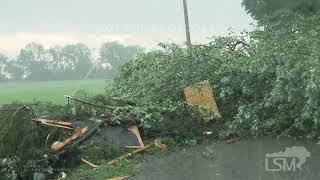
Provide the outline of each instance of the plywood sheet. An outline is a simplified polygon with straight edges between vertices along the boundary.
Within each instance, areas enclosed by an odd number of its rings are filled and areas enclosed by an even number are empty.
[[[191,86],[189,86],[184,89],[184,93],[188,104],[193,105],[204,107],[208,109],[210,111],[215,113],[219,113],[218,107],[215,100],[212,88],[211,89],[210,85],[208,81],[203,81],[199,83]]]

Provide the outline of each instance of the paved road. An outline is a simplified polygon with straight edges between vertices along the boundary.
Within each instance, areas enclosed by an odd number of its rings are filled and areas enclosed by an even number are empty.
[[[259,139],[242,140],[233,144],[226,144],[224,143],[205,145],[175,152],[166,157],[154,159],[143,165],[141,173],[132,179],[141,180],[228,180],[316,180],[320,179],[320,145],[311,142],[300,140],[296,140],[288,138],[263,138]],[[282,156],[294,149],[304,149],[310,153],[311,157],[306,157],[306,161],[302,165],[301,171],[297,166],[303,155],[304,151],[300,152],[296,152],[297,156],[291,154],[287,157],[279,157],[274,164],[273,160],[276,158],[266,158],[266,154],[278,154],[282,152]],[[279,170],[280,167],[286,170]]]

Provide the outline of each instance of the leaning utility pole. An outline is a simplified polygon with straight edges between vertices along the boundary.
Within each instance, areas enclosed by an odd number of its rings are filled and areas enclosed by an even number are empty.
[[[190,29],[189,20],[188,13],[187,0],[183,0],[184,11],[185,23],[186,31],[187,45],[190,46],[191,44],[191,40]]]

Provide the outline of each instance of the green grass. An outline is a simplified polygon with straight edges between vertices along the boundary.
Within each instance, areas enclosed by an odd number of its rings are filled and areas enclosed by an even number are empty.
[[[166,137],[168,138],[161,138],[161,142],[167,145],[167,148],[163,149],[153,146],[140,153],[132,155],[133,156],[117,162],[113,165],[110,165],[107,163],[120,155],[116,155],[121,151],[115,151],[111,153],[109,152],[110,159],[104,159],[102,158],[99,162],[90,157],[83,156],[95,164],[100,166],[98,169],[94,170],[86,165],[84,163],[72,172],[68,174],[66,180],[92,179],[103,180],[114,177],[119,176],[126,176],[133,177],[141,172],[144,163],[151,162],[159,158],[163,159],[173,152],[180,150],[178,146],[176,141],[172,138]],[[144,144],[150,144],[154,142],[153,140],[149,139],[144,139]],[[103,153],[105,151],[108,155],[108,148],[95,154]],[[98,149],[92,151],[96,153]]]
[[[67,176],[67,180],[79,180],[83,179],[83,180],[87,179],[104,180],[118,176],[127,176],[132,177],[137,174],[137,165],[142,160],[134,159],[127,159],[129,160],[123,160],[119,161],[116,165],[108,165],[106,161],[106,163],[101,165],[98,169],[94,170],[86,165],[82,165],[76,170]]]
[[[63,81],[54,81],[32,82],[28,81],[10,82],[4,82],[0,83],[0,105],[14,102],[31,102],[35,100],[48,101],[60,104],[65,103],[64,95],[72,95],[76,90],[80,89],[84,89],[90,95],[94,95],[104,93],[106,84],[109,81],[105,80],[87,80],[83,81],[77,80],[67,80]]]

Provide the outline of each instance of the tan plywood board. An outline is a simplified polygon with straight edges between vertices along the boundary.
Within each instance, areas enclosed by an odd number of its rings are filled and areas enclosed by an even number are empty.
[[[213,91],[208,81],[203,81],[199,83],[191,86],[189,86],[184,89],[184,93],[188,104],[193,105],[204,107],[213,112],[218,113],[219,113],[218,107],[215,100],[213,93]]]

